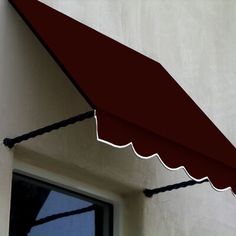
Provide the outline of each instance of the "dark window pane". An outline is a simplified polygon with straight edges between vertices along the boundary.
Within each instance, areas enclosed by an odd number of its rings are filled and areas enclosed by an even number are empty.
[[[59,188],[18,174],[14,174],[12,184],[11,214],[10,227],[10,236],[66,236],[112,236],[112,219],[113,211],[112,205],[90,198],[86,196],[73,193]]]

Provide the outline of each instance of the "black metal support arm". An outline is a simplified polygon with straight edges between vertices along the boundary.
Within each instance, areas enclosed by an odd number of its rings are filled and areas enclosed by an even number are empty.
[[[56,220],[66,217],[72,216],[85,213],[88,212],[93,211],[97,208],[93,205],[91,206],[90,206],[83,208],[71,211],[60,213],[59,213],[45,217],[46,218],[42,218],[38,220],[35,220],[35,222],[33,222],[32,227],[40,225]]]
[[[57,122],[51,125],[41,128],[38,129],[22,135],[18,136],[14,138],[6,138],[3,140],[3,144],[9,148],[15,147],[14,146],[15,144],[35,137],[52,131],[75,123],[79,121],[84,121],[82,120],[88,119],[94,117],[95,113],[94,111],[91,111],[84,113],[70,118],[62,121]]]
[[[200,184],[205,182],[209,182],[208,179],[204,179],[206,180],[198,181],[192,180],[179,183],[171,185],[154,189],[145,189],[143,192],[146,197],[152,197],[153,195],[168,191],[171,191],[176,189],[183,188],[197,184]]]

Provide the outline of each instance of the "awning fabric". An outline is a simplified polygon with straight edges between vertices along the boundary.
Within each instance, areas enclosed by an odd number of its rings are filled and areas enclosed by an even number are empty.
[[[210,180],[216,188],[221,189],[231,186],[236,193],[236,149],[224,136],[159,63],[117,42],[36,0],[10,0],[12,4],[60,66],[90,104],[96,110],[98,125],[98,134],[101,139],[116,145],[125,145],[131,142],[139,155],[148,156],[158,153],[162,160],[168,167],[173,168],[184,166],[190,175],[197,179],[208,176]]]

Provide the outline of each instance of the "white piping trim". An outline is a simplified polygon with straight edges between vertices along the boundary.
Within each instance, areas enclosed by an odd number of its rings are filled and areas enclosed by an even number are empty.
[[[96,137],[98,141],[109,145],[113,147],[121,149],[130,146],[135,154],[137,156],[142,159],[150,159],[155,157],[158,158],[162,165],[168,170],[173,171],[183,169],[184,171],[190,179],[197,181],[201,181],[207,179],[209,182],[211,186],[215,191],[222,192],[230,190],[233,196],[236,197],[236,193],[234,193],[231,187],[227,187],[223,189],[219,189],[215,187],[211,181],[208,176],[204,177],[200,179],[197,179],[190,175],[186,168],[184,166],[180,166],[176,168],[171,168],[167,166],[161,158],[158,153],[153,154],[149,156],[143,156],[138,153],[137,153],[132,142],[127,143],[129,144],[121,145],[117,145],[105,140],[100,138],[98,132],[98,122],[96,112],[96,110],[94,110],[94,114],[96,126]]]

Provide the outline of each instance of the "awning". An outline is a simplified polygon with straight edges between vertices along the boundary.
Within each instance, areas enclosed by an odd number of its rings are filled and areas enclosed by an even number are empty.
[[[13,5],[70,79],[89,103],[96,110],[99,138],[112,144],[122,146],[131,143],[138,154],[145,157],[151,156],[157,153],[168,168],[176,168],[183,165],[194,179],[201,179],[207,176],[216,188],[221,189],[231,186],[236,193],[236,149],[224,136],[159,63],[121,44],[36,0],[10,0]]]

